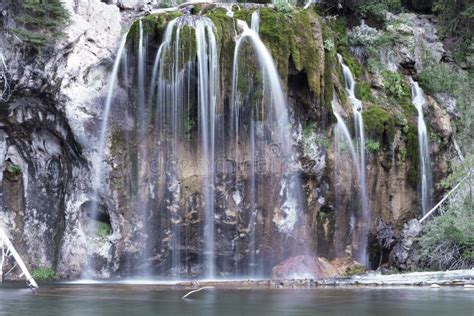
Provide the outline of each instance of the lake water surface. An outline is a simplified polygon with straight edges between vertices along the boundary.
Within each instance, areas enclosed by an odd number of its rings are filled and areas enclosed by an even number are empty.
[[[250,289],[238,290],[210,289],[193,294],[190,299],[180,299],[188,291],[165,289],[161,287],[146,285],[75,285],[53,284],[42,286],[38,292],[39,296],[34,296],[29,289],[8,285],[0,286],[0,315],[66,315],[71,316],[86,315],[226,315],[355,315],[409,316],[434,315],[474,315],[474,290],[459,288],[336,288],[298,289]]]

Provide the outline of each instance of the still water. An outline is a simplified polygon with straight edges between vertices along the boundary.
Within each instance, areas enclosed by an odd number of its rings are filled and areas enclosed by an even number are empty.
[[[380,315],[384,316],[399,315],[407,316],[436,315],[474,315],[474,290],[459,288],[338,288],[298,289],[254,289],[237,290],[211,289],[196,293],[189,299],[180,299],[187,291],[165,289],[161,287],[146,285],[135,286],[127,285],[56,285],[41,286],[38,296],[34,296],[29,289],[7,286],[0,287],[0,315],[66,315],[70,316],[83,315],[208,315],[270,315],[274,316],[285,315]]]

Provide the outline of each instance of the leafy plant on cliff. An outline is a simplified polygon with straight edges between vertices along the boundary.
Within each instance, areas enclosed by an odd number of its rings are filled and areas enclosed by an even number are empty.
[[[275,10],[286,15],[290,16],[294,10],[292,4],[287,0],[273,0],[272,2],[275,8]]]
[[[100,237],[104,238],[111,234],[112,232],[112,230],[110,224],[104,223],[105,222],[100,222],[98,227],[97,230],[97,236]]]
[[[356,97],[363,101],[375,102],[375,99],[371,91],[371,88],[368,82],[364,81],[358,81],[355,87],[355,93]]]
[[[9,164],[6,169],[8,173],[9,173],[14,176],[18,176],[21,175],[22,171],[20,166],[13,165]]]
[[[366,149],[367,149],[369,153],[377,153],[380,149],[380,143],[371,139],[367,139],[366,145]]]
[[[382,72],[382,77],[383,75],[385,89],[388,95],[398,100],[401,100],[410,96],[410,91],[408,85],[402,77],[400,73],[386,70]]]
[[[420,84],[427,93],[432,93],[443,92],[453,94],[455,94],[459,88],[459,84],[457,81],[461,79],[455,71],[453,71],[451,66],[443,63],[434,64],[427,67],[420,72],[419,77]],[[463,81],[467,78],[462,78]]]
[[[14,18],[17,23],[17,27],[10,30],[17,35],[20,39],[29,44],[34,48],[39,50],[46,45],[49,44],[62,35],[64,26],[69,22],[69,13],[63,6],[61,0],[25,0],[21,3],[22,11],[25,13]]]
[[[348,40],[350,45],[355,46],[377,47],[384,33],[384,32],[375,28],[365,25],[360,25],[362,26],[357,26],[353,28],[351,32],[348,33]]]
[[[36,280],[40,281],[51,280],[57,279],[57,275],[55,271],[51,268],[41,267],[43,268],[38,268],[33,270],[32,273],[32,277]]]

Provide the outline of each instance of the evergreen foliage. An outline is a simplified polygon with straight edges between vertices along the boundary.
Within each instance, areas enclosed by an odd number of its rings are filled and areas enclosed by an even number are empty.
[[[19,38],[33,47],[38,50],[50,43],[63,34],[62,30],[69,20],[69,13],[63,6],[60,0],[23,0],[21,4],[22,12],[23,13],[16,17],[17,27],[12,30]]]
[[[420,256],[420,267],[424,268],[440,270],[470,268],[474,265],[474,213],[472,207],[473,203],[472,196],[473,182],[472,167],[474,160],[474,155],[469,155],[463,163],[453,165],[453,172],[443,183],[446,188],[452,187],[458,183],[471,172],[471,174],[450,198],[448,203],[441,208],[440,215],[431,220],[419,238]]]
[[[443,93],[447,93],[456,99],[456,103],[457,111],[461,114],[457,119],[453,120],[457,139],[464,153],[474,150],[473,149],[472,137],[474,133],[474,125],[471,123],[474,116],[474,109],[472,105],[474,102],[474,95],[472,92],[472,87],[474,83],[474,77],[447,64],[440,63],[440,64],[435,63],[428,66],[420,73],[419,78],[420,84],[425,91],[430,94]]]
[[[367,0],[369,1],[364,1],[362,5],[357,8],[360,13],[369,18],[371,18],[378,22],[385,22],[385,17],[387,12],[398,13],[402,12],[402,6],[400,0]]]
[[[455,57],[461,61],[466,61],[472,72],[474,64],[474,2],[471,0],[437,0],[434,4],[433,9],[441,19],[440,28],[442,37],[455,37],[454,45]]]

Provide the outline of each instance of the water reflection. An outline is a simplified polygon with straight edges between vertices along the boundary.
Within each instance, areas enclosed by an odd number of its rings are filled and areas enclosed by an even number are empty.
[[[0,288],[0,315],[66,315],[70,316],[87,315],[235,315],[382,315],[472,315],[474,310],[472,297],[473,291],[462,289],[397,288],[327,289],[291,290],[286,289],[260,290],[235,290],[213,289],[199,292],[189,299],[181,300],[186,291],[177,290],[149,285],[134,286],[114,285],[51,285],[40,288],[39,296],[32,295],[28,289],[9,287]]]

